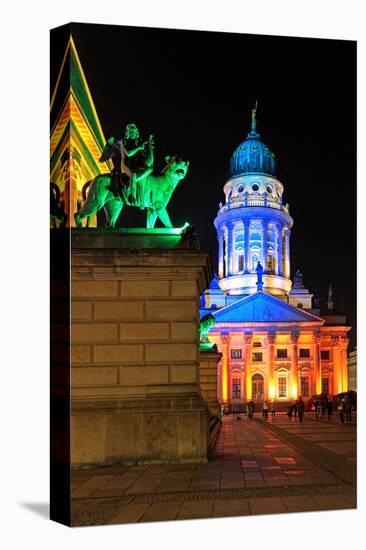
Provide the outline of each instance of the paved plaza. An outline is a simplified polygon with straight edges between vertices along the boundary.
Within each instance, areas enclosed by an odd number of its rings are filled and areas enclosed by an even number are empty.
[[[207,464],[145,465],[79,470],[72,475],[72,525],[95,525],[249,515],[356,508],[356,421],[340,424],[337,420],[316,419],[310,412],[301,425],[296,418],[289,419],[285,414],[277,414],[275,419],[264,420],[259,414],[251,421],[244,414],[239,420],[235,416],[225,417],[212,456]]]

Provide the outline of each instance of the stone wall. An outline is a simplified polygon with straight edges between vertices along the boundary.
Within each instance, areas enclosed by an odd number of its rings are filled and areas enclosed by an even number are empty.
[[[202,398],[207,405],[210,415],[209,431],[210,433],[210,446],[212,447],[216,439],[220,427],[221,419],[221,407],[218,401],[218,390],[217,383],[218,363],[221,359],[221,355],[215,348],[211,350],[200,350],[200,390]]]
[[[72,318],[71,341],[71,397],[72,401],[71,446],[72,463],[74,467],[99,464],[163,462],[201,462],[207,460],[210,415],[200,395],[199,382],[199,296],[208,283],[211,273],[209,255],[204,252],[176,247],[168,249],[128,249],[128,236],[123,243],[126,248],[94,248],[88,234],[90,247],[72,247],[71,312]],[[77,242],[81,244],[79,231]]]

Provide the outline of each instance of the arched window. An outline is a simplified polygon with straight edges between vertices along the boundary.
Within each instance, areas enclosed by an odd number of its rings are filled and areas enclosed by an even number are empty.
[[[244,256],[243,254],[239,254],[238,257],[238,271],[241,272],[244,270]]]
[[[274,259],[272,254],[270,252],[267,257],[267,269],[268,273],[273,273],[274,271]]]
[[[252,257],[252,271],[254,271],[256,270],[259,259],[259,254],[257,252],[253,252]]]

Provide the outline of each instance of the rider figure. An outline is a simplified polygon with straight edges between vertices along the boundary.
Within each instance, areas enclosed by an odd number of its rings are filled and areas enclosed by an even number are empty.
[[[129,187],[127,192],[129,202],[133,205],[138,204],[137,182],[144,178],[152,172],[153,160],[153,136],[150,136],[148,142],[142,143],[139,137],[139,132],[137,126],[133,123],[126,125],[125,135],[120,141],[112,137],[108,140],[101,157],[98,161],[103,162],[111,159],[113,165],[111,183],[111,189],[115,197],[121,196]]]
[[[139,132],[137,127],[133,122],[126,126],[125,136],[121,139],[121,168],[123,173],[128,175],[130,182],[130,196],[129,201],[133,204],[140,204],[140,200],[137,183],[151,173],[153,164],[153,137],[151,134],[147,142],[142,143],[139,137]]]

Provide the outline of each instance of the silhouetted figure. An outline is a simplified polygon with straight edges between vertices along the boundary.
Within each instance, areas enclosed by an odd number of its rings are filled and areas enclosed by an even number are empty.
[[[304,413],[305,407],[304,401],[303,401],[302,397],[300,397],[297,402],[297,411],[300,424],[301,423],[303,422]]]
[[[327,410],[328,420],[330,421],[332,417],[333,409],[333,405],[331,400],[328,400],[327,405]]]
[[[339,418],[341,423],[344,423],[345,402],[344,398],[343,397],[339,402],[337,409],[339,414]]]
[[[346,419],[347,421],[351,421],[352,419],[352,403],[351,399],[347,394],[345,406],[346,410]]]

